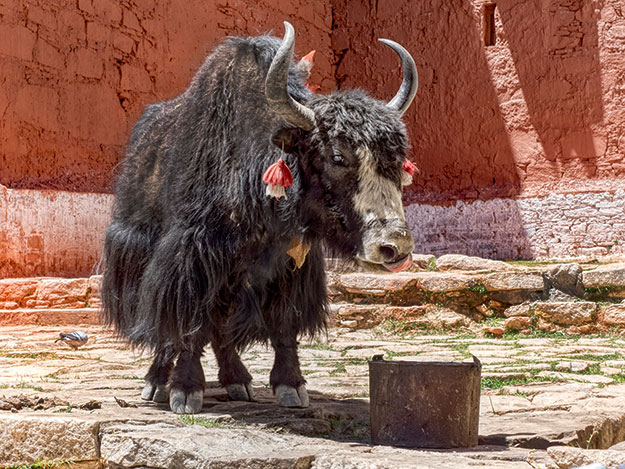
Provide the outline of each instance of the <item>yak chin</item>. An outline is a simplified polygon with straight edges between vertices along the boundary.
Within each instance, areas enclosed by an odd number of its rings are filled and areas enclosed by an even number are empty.
[[[412,255],[410,254],[396,262],[392,263],[377,263],[366,260],[358,256],[356,256],[355,260],[358,266],[362,269],[370,272],[381,273],[389,273],[400,272],[405,270],[409,268],[412,264]]]

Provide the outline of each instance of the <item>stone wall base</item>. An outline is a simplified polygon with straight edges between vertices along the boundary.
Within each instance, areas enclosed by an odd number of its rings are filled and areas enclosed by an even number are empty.
[[[416,204],[406,207],[406,216],[414,237],[417,252],[439,255],[447,253],[456,253],[495,259],[523,259],[618,256],[625,254],[625,190],[617,190],[613,192],[592,192],[569,194],[553,194],[543,197],[495,199],[469,202],[459,201],[451,206]]]

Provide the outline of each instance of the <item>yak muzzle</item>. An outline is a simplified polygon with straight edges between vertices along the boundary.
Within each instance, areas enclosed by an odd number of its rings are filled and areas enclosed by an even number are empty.
[[[390,271],[397,272],[407,269],[412,264],[412,253],[414,249],[414,242],[410,231],[404,220],[398,219],[378,221],[374,223],[367,228],[363,237],[363,252],[357,256],[358,259],[367,263],[380,265]]]

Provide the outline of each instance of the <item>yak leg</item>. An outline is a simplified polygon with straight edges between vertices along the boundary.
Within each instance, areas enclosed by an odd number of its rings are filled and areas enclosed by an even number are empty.
[[[219,368],[219,372],[218,377],[221,384],[227,391],[229,398],[236,401],[254,401],[254,396],[253,389],[251,385],[252,378],[248,371],[241,361],[240,356],[232,345],[216,334],[211,343]]]
[[[307,391],[305,387],[305,381],[301,373],[297,350],[297,334],[281,331],[275,331],[278,333],[271,336],[271,342],[275,352],[275,359],[273,368],[270,375],[270,383],[274,391],[278,405],[285,407],[309,407],[309,399]]]
[[[168,401],[169,397],[168,382],[175,355],[171,348],[167,347],[156,353],[152,364],[145,377],[145,385],[141,395],[142,399],[161,403]]]
[[[205,378],[201,363],[202,351],[203,347],[193,347],[192,351],[186,350],[181,352],[174,368],[171,374],[170,383],[170,390],[169,401],[171,410],[175,413],[180,414],[194,414],[200,412],[202,408],[205,383]]]

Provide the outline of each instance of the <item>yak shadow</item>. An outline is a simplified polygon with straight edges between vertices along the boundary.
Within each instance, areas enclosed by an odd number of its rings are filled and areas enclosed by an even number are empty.
[[[290,433],[304,436],[324,438],[338,441],[368,444],[370,440],[369,433],[369,402],[363,399],[350,398],[339,399],[314,390],[309,390],[310,402],[309,408],[286,408],[277,406],[271,389],[263,387],[254,387],[255,402],[230,401],[224,389],[216,382],[209,382],[205,391],[202,412],[195,417],[203,419],[220,426],[235,428],[257,428],[282,433]]]

